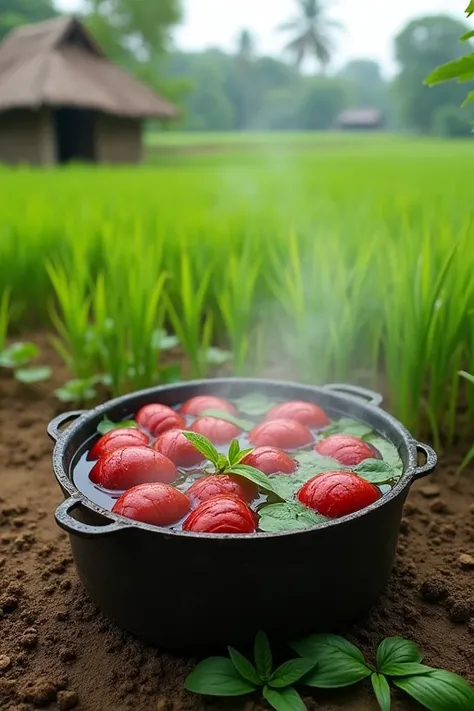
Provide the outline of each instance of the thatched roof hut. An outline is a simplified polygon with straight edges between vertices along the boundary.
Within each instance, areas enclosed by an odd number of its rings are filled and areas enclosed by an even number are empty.
[[[25,26],[11,32],[0,46],[0,162],[41,164],[48,165],[76,160],[109,163],[135,163],[141,160],[143,119],[153,118],[174,119],[178,113],[176,108],[108,60],[78,19],[62,17],[35,25]]]
[[[381,111],[377,109],[367,108],[361,108],[357,109],[348,109],[344,111],[338,116],[335,127],[342,130],[379,130],[384,127],[384,117]]]

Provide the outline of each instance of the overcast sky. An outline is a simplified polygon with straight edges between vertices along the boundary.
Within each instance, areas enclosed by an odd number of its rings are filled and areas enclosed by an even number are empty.
[[[183,0],[185,11],[185,23],[176,33],[176,42],[182,49],[200,49],[207,46],[217,46],[229,49],[234,47],[239,30],[245,27],[253,30],[260,53],[278,54],[284,44],[284,39],[275,27],[295,15],[296,0]],[[425,14],[445,12],[462,19],[467,0],[326,0],[331,16],[343,21],[346,29],[339,37],[336,64],[340,64],[350,57],[372,57],[381,61],[386,71],[393,71],[393,38],[409,19]],[[80,6],[80,0],[56,0],[60,7],[66,10],[73,10]]]

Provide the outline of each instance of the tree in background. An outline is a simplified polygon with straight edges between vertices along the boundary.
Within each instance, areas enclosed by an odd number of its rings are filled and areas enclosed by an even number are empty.
[[[21,25],[34,23],[46,20],[55,17],[57,13],[54,8],[51,0],[0,0],[0,42],[12,30]]]
[[[245,129],[249,127],[250,123],[252,110],[251,79],[252,70],[255,57],[255,44],[253,36],[249,30],[245,29],[241,31],[238,39],[237,52],[235,60],[236,64],[235,81],[235,88],[236,111],[237,121],[240,129]]]
[[[340,79],[319,76],[305,79],[301,97],[298,107],[298,120],[299,128],[303,130],[327,130],[331,128],[341,111],[348,106],[349,88],[345,81]]]
[[[425,133],[434,132],[439,124],[440,108],[458,106],[464,98],[464,90],[460,85],[448,84],[431,89],[424,85],[425,79],[434,67],[459,57],[464,53],[459,38],[470,29],[464,23],[447,16],[442,15],[425,17],[410,22],[395,40],[397,59],[402,69],[395,83],[395,90],[403,119],[408,127]]]
[[[282,25],[280,30],[292,33],[293,37],[286,47],[286,51],[292,55],[296,66],[300,68],[307,58],[315,58],[324,71],[331,59],[334,48],[334,44],[332,34],[335,29],[341,29],[340,23],[327,17],[325,8],[322,0],[297,0],[300,11],[299,16]]]

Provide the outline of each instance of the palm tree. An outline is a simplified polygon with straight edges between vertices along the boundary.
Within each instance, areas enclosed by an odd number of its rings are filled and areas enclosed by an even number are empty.
[[[333,39],[331,35],[333,30],[342,28],[341,23],[326,17],[326,9],[322,0],[297,0],[301,12],[299,16],[281,26],[280,30],[294,33],[294,37],[286,47],[286,51],[294,56],[295,65],[300,68],[305,59],[312,56],[319,62],[324,70],[329,63],[334,49]]]

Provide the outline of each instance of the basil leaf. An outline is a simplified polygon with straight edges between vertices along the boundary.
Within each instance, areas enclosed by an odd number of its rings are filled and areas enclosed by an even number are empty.
[[[104,435],[111,431],[118,429],[125,428],[137,428],[135,420],[128,420],[115,423],[106,416],[102,420],[97,427],[97,432]]]
[[[266,490],[274,493],[271,481],[264,473],[252,467],[241,464],[235,464],[228,471],[231,473],[237,474],[249,480]]]
[[[259,393],[250,393],[234,401],[240,412],[253,417],[261,416],[267,413],[274,405],[276,401],[269,399],[266,395]]]
[[[15,368],[27,365],[39,355],[39,349],[37,345],[33,343],[27,343],[19,342],[12,345],[0,353],[0,366],[7,368]]]
[[[52,373],[52,369],[47,366],[39,367],[19,369],[15,370],[14,376],[16,380],[27,384],[31,384],[41,382],[47,380],[51,377]]]
[[[379,645],[376,658],[377,670],[382,673],[385,673],[385,667],[394,664],[400,664],[410,662],[419,663],[423,660],[423,655],[415,643],[399,637],[393,637],[383,640]]]
[[[432,672],[433,668],[425,665],[413,662],[408,662],[404,663],[388,664],[384,666],[384,674],[391,677],[398,677],[416,675],[420,675]]]
[[[381,710],[382,711],[390,711],[391,707],[391,694],[389,685],[386,678],[381,674],[373,673],[371,679],[373,689]]]
[[[327,427],[321,430],[319,434],[324,437],[336,434],[346,434],[358,437],[365,437],[373,432],[372,428],[365,424],[350,418],[341,418],[341,419],[332,423]]]
[[[446,671],[436,670],[426,675],[394,679],[394,684],[403,690],[430,711],[472,711],[474,707],[474,690],[462,677]]]
[[[228,452],[228,459],[230,464],[238,463],[239,459],[240,450],[240,446],[238,440],[234,439],[231,443]]]
[[[399,474],[385,461],[376,459],[366,459],[357,466],[354,470],[360,477],[374,484],[385,484],[391,482],[393,479],[398,478]]]
[[[252,447],[251,448],[240,450],[236,463],[240,463],[247,455],[254,451],[254,449],[256,448]]]
[[[259,510],[260,519],[259,524],[259,530],[266,532],[274,532],[295,531],[313,527],[328,520],[326,518],[297,502],[287,502],[268,505]]]
[[[243,678],[256,686],[260,685],[261,681],[253,664],[243,655],[235,649],[231,647],[228,647],[230,658],[235,668],[240,675]]]
[[[269,642],[268,637],[261,629],[256,636],[254,644],[254,656],[257,673],[262,681],[266,681],[272,676],[272,667],[273,665],[272,654]]]
[[[195,448],[218,468],[219,458],[221,456],[217,450],[209,440],[200,434],[187,431],[183,431],[183,435],[193,444]]]
[[[215,696],[240,696],[255,691],[255,685],[244,679],[239,674],[230,659],[223,657],[212,657],[201,662],[189,675],[185,681],[184,686],[186,690],[194,693]]]
[[[233,424],[243,431],[249,432],[256,426],[253,422],[246,420],[238,418],[225,411],[217,409],[212,408],[204,411],[201,414],[202,417],[213,417],[217,419],[221,419]]]
[[[275,711],[306,711],[307,708],[298,692],[291,687],[276,690],[264,687],[263,692],[263,696]]]
[[[268,682],[269,686],[276,688],[281,688],[289,686],[299,681],[304,676],[314,669],[317,663],[311,659],[298,658],[284,663],[279,667],[275,671]]]
[[[299,467],[297,473],[301,471],[312,471],[314,475],[328,471],[337,471],[346,469],[346,467],[333,458],[319,455],[316,451],[305,451],[296,455],[295,458],[299,463]]]
[[[403,463],[396,447],[390,442],[378,435],[371,434],[363,439],[374,446],[382,456],[383,461],[390,465],[395,472],[397,477],[403,475],[404,468]]]
[[[314,659],[317,663],[317,667],[304,678],[302,684],[318,688],[336,688],[348,686],[356,683],[371,675],[372,670],[367,667],[363,654],[353,645],[343,638],[336,635],[326,634],[314,634],[291,643],[292,648],[303,657]]]

